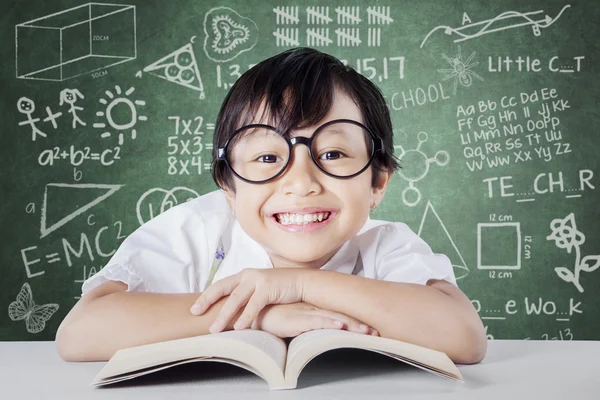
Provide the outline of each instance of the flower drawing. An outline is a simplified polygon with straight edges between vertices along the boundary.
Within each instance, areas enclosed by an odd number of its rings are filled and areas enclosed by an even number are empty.
[[[574,213],[571,213],[563,219],[555,219],[551,221],[550,226],[552,233],[545,238],[548,240],[554,240],[556,247],[566,249],[570,255],[572,249],[575,249],[575,267],[574,272],[565,267],[556,267],[555,270],[558,276],[566,282],[572,282],[580,292],[585,292],[579,281],[581,271],[588,272],[592,272],[600,267],[600,255],[590,255],[581,259],[581,254],[580,247],[585,241],[585,235],[577,230]]]

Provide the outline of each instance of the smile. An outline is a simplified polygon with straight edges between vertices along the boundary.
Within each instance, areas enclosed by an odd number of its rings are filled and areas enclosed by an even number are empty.
[[[270,220],[279,228],[286,232],[293,233],[304,233],[313,232],[321,229],[330,224],[335,219],[334,217],[339,213],[330,211],[325,211],[321,212],[297,214],[293,213],[276,213],[271,215]]]
[[[305,214],[283,213],[274,215],[277,222],[283,225],[305,225],[324,221],[328,219],[331,214],[330,212],[318,212],[320,213]]]

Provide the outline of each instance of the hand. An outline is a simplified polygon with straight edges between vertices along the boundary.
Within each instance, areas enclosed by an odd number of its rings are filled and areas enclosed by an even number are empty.
[[[306,331],[321,329],[344,329],[364,334],[379,336],[379,333],[373,328],[368,327],[357,320],[344,314],[318,308],[306,302],[298,302],[289,304],[271,304],[262,309],[255,320],[251,323],[251,328],[269,332],[281,338],[294,337]],[[362,325],[366,328],[364,330],[359,327]]]
[[[269,304],[284,304],[300,302],[303,298],[303,275],[306,271],[297,268],[265,269],[256,269],[248,268],[214,283],[205,291],[200,296],[190,310],[192,314],[200,315],[215,302],[224,296],[230,295],[223,305],[216,319],[209,329],[211,333],[220,332],[238,312],[239,308],[246,307],[234,325],[234,329],[239,330],[248,328],[262,309]]]

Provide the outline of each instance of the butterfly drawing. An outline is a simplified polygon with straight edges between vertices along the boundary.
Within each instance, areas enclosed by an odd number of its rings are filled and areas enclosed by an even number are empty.
[[[32,290],[27,282],[23,284],[16,300],[9,305],[8,311],[10,318],[14,321],[25,320],[27,331],[31,333],[38,333],[44,330],[45,324],[58,309],[60,305],[56,304],[35,305],[32,296]]]

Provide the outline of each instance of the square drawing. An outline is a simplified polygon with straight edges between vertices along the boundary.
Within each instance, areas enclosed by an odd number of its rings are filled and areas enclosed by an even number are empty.
[[[521,235],[519,222],[503,222],[499,223],[479,223],[477,226],[477,269],[483,269],[512,270],[517,270],[521,268]]]

